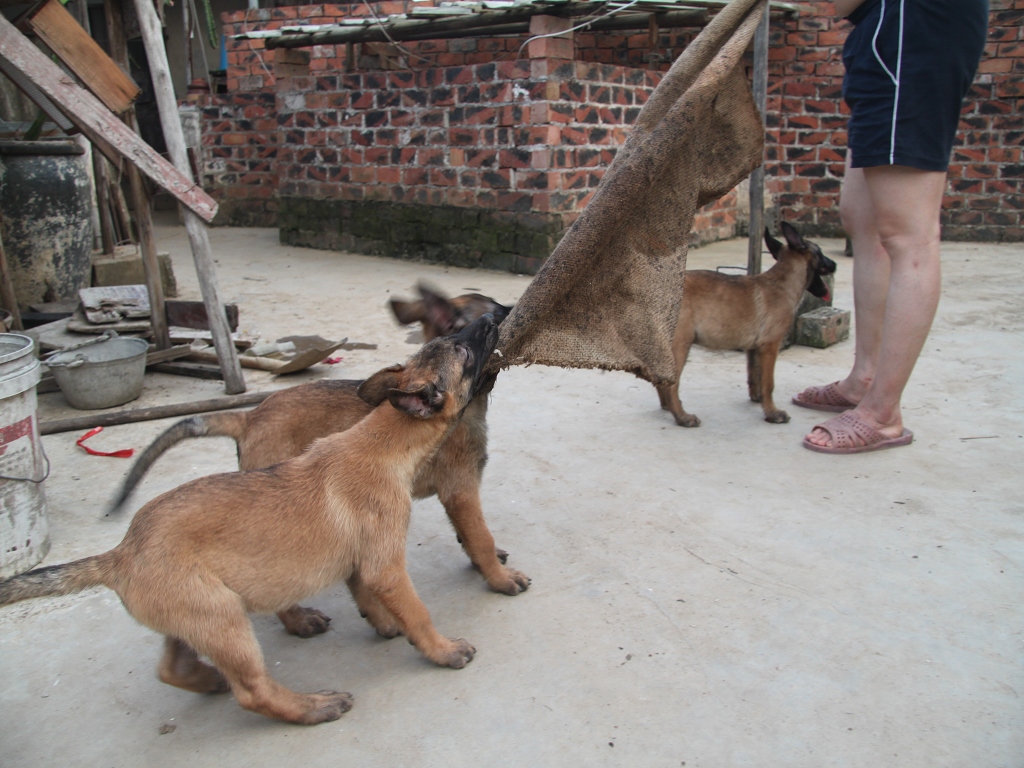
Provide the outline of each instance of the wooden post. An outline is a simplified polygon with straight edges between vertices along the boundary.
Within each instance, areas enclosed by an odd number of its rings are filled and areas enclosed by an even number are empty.
[[[107,162],[102,153],[92,152],[96,192],[96,199],[99,217],[103,253],[107,255],[114,255],[116,243],[110,200]]]
[[[19,308],[2,240],[0,238],[0,300],[12,316],[12,328],[16,330],[24,330]]]
[[[149,196],[140,173],[134,164],[129,163],[127,169],[133,204],[140,251],[150,304],[150,317],[153,333],[153,341],[157,349],[168,349],[171,345],[165,310],[165,300],[152,222],[152,216]],[[127,44],[123,34],[123,16],[119,0],[104,0],[112,58],[125,72],[129,71]],[[121,118],[133,131],[138,132],[134,107],[130,107]]]
[[[190,210],[182,207],[183,214],[204,301],[206,305],[212,337],[221,365],[226,391],[230,394],[245,392],[246,386],[236,350],[232,341],[214,269],[207,227],[204,221]],[[160,21],[150,0],[134,0],[149,64],[166,144],[174,166],[188,178],[192,176],[165,49]]]
[[[192,51],[192,42],[191,38],[192,26],[192,21],[190,11],[190,5],[188,0],[183,0],[182,4],[182,20],[184,39],[184,51],[185,83],[187,88],[191,85],[193,78]]]
[[[150,198],[141,175],[134,166],[129,166],[128,172],[140,249],[150,304],[150,320],[153,331],[153,341],[156,347],[161,350],[170,348],[171,344],[165,309],[165,300],[152,221]]]
[[[764,191],[765,169],[762,157],[762,164],[750,175],[750,214],[748,250],[748,274],[753,276],[761,273],[761,260],[764,223]],[[763,120],[766,109],[768,46],[770,6],[765,1],[762,19],[755,32],[753,45],[754,49],[753,97]]]

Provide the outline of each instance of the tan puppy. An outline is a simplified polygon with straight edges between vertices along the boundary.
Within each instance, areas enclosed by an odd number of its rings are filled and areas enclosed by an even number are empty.
[[[678,395],[680,377],[692,345],[696,344],[709,349],[747,351],[748,394],[752,402],[761,402],[766,422],[783,423],[790,421],[788,414],[775,406],[772,398],[774,386],[774,368],[781,345],[793,324],[796,311],[805,290],[817,297],[827,299],[828,289],[821,277],[835,272],[836,264],[822,253],[818,246],[803,239],[792,225],[782,221],[781,228],[786,244],[775,239],[765,229],[765,241],[776,262],[768,271],[754,277],[727,275],[715,271],[695,270],[686,272],[680,314],[673,342],[673,352],[677,371],[676,384],[657,388],[662,408],[672,413],[678,425],[686,427],[700,426],[700,419],[684,410]]]
[[[405,570],[405,551],[413,482],[419,470],[453,428],[476,393],[483,365],[494,349],[499,334],[493,317],[488,314],[461,332],[429,343],[404,366],[389,367],[369,379],[360,387],[365,398],[382,403],[353,428],[317,441],[304,455],[266,470],[216,475],[192,481],[151,501],[136,514],[122,542],[107,553],[62,565],[37,569],[0,584],[0,605],[38,596],[66,594],[100,584],[115,590],[133,618],[167,637],[158,675],[164,682],[197,692],[232,691],[244,708],[293,723],[313,724],[336,719],[353,705],[350,693],[297,694],[270,678],[247,613],[277,611],[344,579],[372,624],[389,632],[401,630],[427,658],[442,666],[462,668],[476,652],[467,641],[446,639],[436,631]],[[206,655],[214,666],[198,661]]]
[[[331,380],[297,386],[273,394],[253,410],[213,413],[184,419],[171,426],[142,453],[130,471],[108,515],[114,513],[124,504],[149,468],[167,449],[189,437],[228,436],[237,442],[240,470],[263,469],[299,455],[319,438],[351,428],[374,408],[358,394],[363,381]],[[462,545],[493,591],[514,596],[527,588],[531,580],[523,573],[505,566],[506,552],[497,549],[484,519],[479,491],[487,456],[487,405],[494,377],[490,376],[483,384],[460,421],[416,480],[413,493],[415,499],[438,495]],[[391,300],[392,309],[403,324],[420,322],[426,342],[461,330],[486,313],[492,314],[500,324],[510,309],[480,294],[468,294],[449,300],[436,291],[421,285],[419,301]],[[304,638],[325,632],[331,619],[317,610],[292,605],[278,614],[287,631]]]

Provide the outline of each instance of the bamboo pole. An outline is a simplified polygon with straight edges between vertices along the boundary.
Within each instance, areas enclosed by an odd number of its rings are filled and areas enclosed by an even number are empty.
[[[246,385],[231,336],[221,297],[211,254],[208,231],[204,222],[190,210],[182,207],[183,214],[204,301],[206,305],[214,345],[218,354],[227,392],[233,394],[245,391]],[[172,83],[160,22],[150,0],[134,0],[149,64],[166,144],[174,166],[187,178],[193,179]]]

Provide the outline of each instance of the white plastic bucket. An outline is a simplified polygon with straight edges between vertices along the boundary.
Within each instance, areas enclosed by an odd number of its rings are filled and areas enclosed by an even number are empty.
[[[36,414],[36,385],[40,379],[40,362],[33,356],[33,341],[24,335],[0,333],[0,579],[5,579],[29,569],[41,561],[49,550],[48,527],[45,512],[45,497],[42,482],[48,473],[48,466],[42,450]]]

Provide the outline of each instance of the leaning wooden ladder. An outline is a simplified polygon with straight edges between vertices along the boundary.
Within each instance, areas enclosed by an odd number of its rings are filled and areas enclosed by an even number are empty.
[[[211,253],[207,225],[216,214],[218,204],[198,186],[193,178],[171,84],[166,54],[155,10],[148,0],[135,0],[151,67],[165,139],[175,165],[168,163],[123,122],[97,96],[77,84],[0,14],[0,69],[22,89],[54,122],[63,127],[74,126],[90,140],[94,146],[116,165],[127,161],[133,175],[144,174],[176,197],[182,210],[213,339],[228,395],[245,392],[246,386],[220,295]],[[141,212],[139,231],[150,299],[155,341],[158,348],[166,348],[170,345],[163,308],[163,296],[151,226],[146,226],[148,208],[140,178],[135,178],[132,185],[137,211]],[[108,12],[118,4],[107,0]]]

